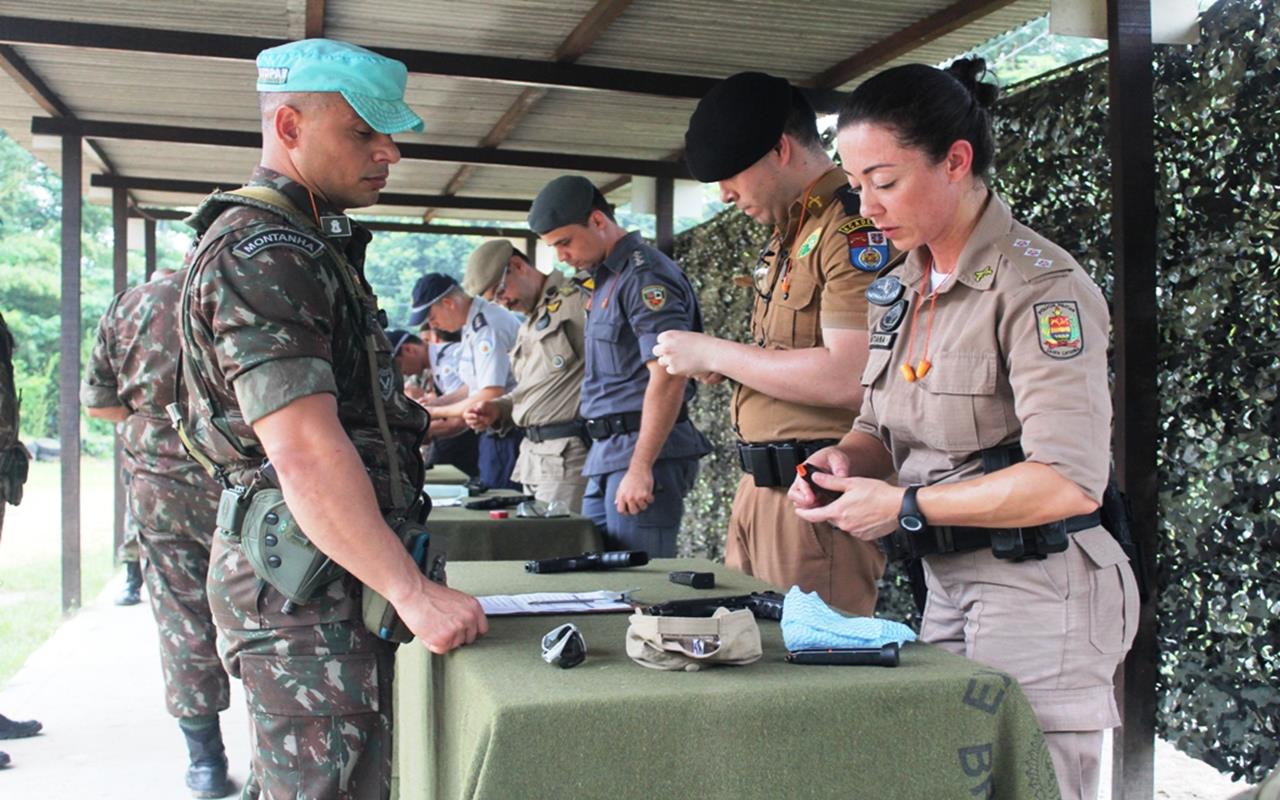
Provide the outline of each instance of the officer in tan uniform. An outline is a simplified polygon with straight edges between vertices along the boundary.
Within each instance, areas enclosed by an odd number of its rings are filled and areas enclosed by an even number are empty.
[[[526,256],[502,238],[484,243],[472,254],[466,268],[463,286],[476,295],[491,291],[499,304],[528,315],[518,331],[511,358],[516,387],[499,398],[476,403],[465,412],[464,419],[474,429],[521,427],[524,436],[512,478],[542,502],[558,501],[580,513],[587,480],[582,474],[590,442],[578,412],[584,372],[584,332],[588,294],[557,270],[545,275],[530,264]]]
[[[1111,679],[1136,633],[1139,597],[1124,550],[1100,524],[1099,508],[1109,476],[1111,411],[1107,371],[1108,310],[1103,295],[1070,255],[1017,221],[984,181],[994,153],[989,112],[997,88],[976,79],[986,68],[981,60],[962,59],[944,71],[918,64],[891,69],[867,81],[851,94],[840,114],[838,140],[844,170],[861,190],[861,208],[908,256],[903,266],[882,276],[868,289],[872,322],[871,353],[861,379],[865,397],[854,427],[841,443],[812,457],[839,478],[817,474],[815,482],[844,495],[824,506],[800,480],[790,490],[803,518],[831,523],[869,541],[888,536],[894,555],[923,556],[928,592],[920,639],[1000,669],[1015,677],[1038,715],[1066,800],[1096,797],[1103,730],[1120,724]],[[881,480],[896,469],[899,486]]]
[[[696,333],[673,331],[660,334],[655,352],[670,373],[735,380],[732,411],[743,475],[736,492],[727,540],[726,565],[785,587],[797,585],[847,612],[873,614],[885,560],[877,545],[842,534],[827,523],[801,520],[785,496],[799,463],[848,432],[861,398],[861,387],[848,377],[860,373],[867,355],[866,288],[891,255],[883,234],[858,213],[857,201],[844,176],[822,148],[813,110],[803,96],[782,79],[751,72],[734,75],[714,87],[695,109],[686,134],[686,155],[692,174],[704,182],[719,181],[722,199],[773,229],[756,269],[750,344],[743,344]]]

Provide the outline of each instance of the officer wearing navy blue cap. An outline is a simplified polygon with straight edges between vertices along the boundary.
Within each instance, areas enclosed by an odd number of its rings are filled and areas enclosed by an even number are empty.
[[[669,374],[657,362],[652,351],[660,333],[671,330],[703,330],[698,298],[686,276],[671,259],[616,223],[611,207],[592,183],[581,176],[563,176],[550,182],[538,194],[527,217],[531,229],[556,250],[560,260],[580,270],[592,270],[594,285],[585,332],[586,367],[580,406],[593,442],[582,474],[589,478],[582,512],[593,519],[611,549],[639,549],[659,558],[674,556],[685,496],[696,478],[698,460],[711,450],[707,440],[688,419],[687,404],[696,390],[686,378]]]
[[[431,273],[419,279],[413,290],[410,324],[417,325],[425,321],[442,330],[461,332],[458,372],[465,385],[427,404],[433,418],[430,435],[434,437],[450,435],[466,429],[462,419],[465,410],[475,404],[502,396],[515,386],[509,354],[515,342],[520,323],[514,314],[497,304],[478,296],[473,297],[451,277],[440,273]],[[523,436],[517,429],[503,435],[487,430],[479,435],[478,464],[480,481],[491,488],[522,489],[511,478]]]

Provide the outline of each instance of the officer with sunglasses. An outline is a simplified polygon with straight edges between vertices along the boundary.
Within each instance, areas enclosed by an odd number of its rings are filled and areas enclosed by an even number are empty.
[[[780,586],[798,585],[849,613],[872,614],[885,561],[878,548],[859,541],[824,523],[809,523],[797,517],[786,495],[798,462],[847,433],[862,397],[858,380],[868,351],[866,288],[892,256],[883,234],[858,213],[858,199],[823,147],[812,107],[786,80],[755,72],[735,74],[711,89],[694,110],[686,135],[686,159],[693,176],[704,182],[718,182],[723,200],[772,229],[752,277],[755,288],[750,343],[742,344],[692,332],[665,332],[654,351],[671,374],[736,381],[731,408],[743,475],[735,496],[726,546],[726,564]]]

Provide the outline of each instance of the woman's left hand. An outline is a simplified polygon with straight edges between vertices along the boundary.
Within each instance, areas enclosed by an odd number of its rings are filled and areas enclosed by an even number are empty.
[[[826,522],[861,540],[873,541],[894,532],[898,526],[898,515],[905,490],[880,480],[858,477],[840,477],[820,472],[814,474],[814,480],[821,486],[843,494],[828,505],[811,508],[796,508],[796,514],[809,522]]]

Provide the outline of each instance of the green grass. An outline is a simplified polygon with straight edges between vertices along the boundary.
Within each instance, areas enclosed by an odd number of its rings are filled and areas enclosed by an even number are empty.
[[[33,463],[21,506],[6,508],[0,543],[0,685],[8,680],[63,621],[61,603],[60,465],[56,462]],[[83,603],[92,602],[117,571],[112,562],[112,500],[111,461],[104,459],[83,458],[81,465],[81,582]]]

